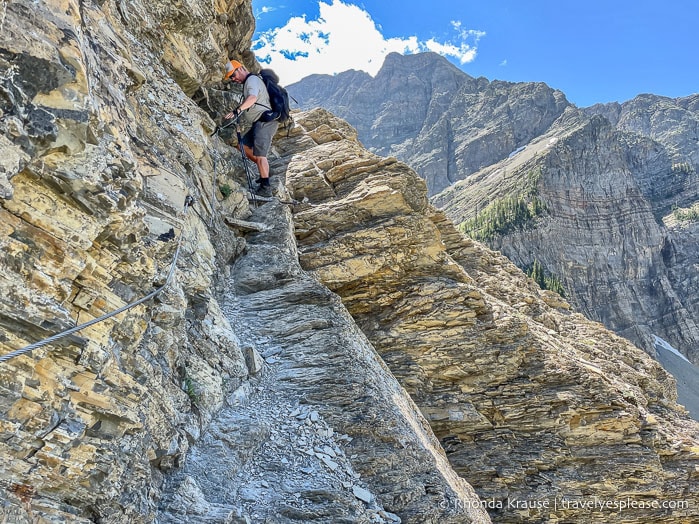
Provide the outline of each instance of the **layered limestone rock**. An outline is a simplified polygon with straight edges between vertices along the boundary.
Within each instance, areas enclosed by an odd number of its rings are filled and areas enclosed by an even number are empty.
[[[485,235],[490,246],[500,250],[520,267],[531,268],[536,262],[561,283],[569,300],[588,317],[600,321],[621,335],[635,341],[649,353],[654,354],[655,336],[660,336],[696,362],[699,337],[696,297],[686,290],[697,279],[696,220],[677,221],[668,203],[675,198],[689,206],[696,197],[696,184],[687,183],[697,174],[673,172],[673,160],[669,150],[654,140],[614,129],[606,119],[598,116],[591,119],[571,110],[543,135],[516,156],[482,170],[434,199],[455,222],[471,227],[474,217],[488,217],[494,203],[520,199],[531,206],[535,201],[540,209],[529,220],[497,226],[487,233],[488,218],[470,232],[476,236]]]
[[[637,147],[632,156],[631,171],[640,191],[651,208],[662,233],[662,257],[667,279],[683,308],[661,306],[647,322],[656,333],[679,348],[696,363],[699,359],[699,335],[695,319],[699,318],[699,299],[692,293],[685,292],[699,284],[697,237],[699,230],[699,153],[699,94],[676,99],[652,95],[641,95],[623,104],[590,107],[586,112],[592,114],[600,113],[605,115],[616,129],[650,139],[641,143],[646,147]]]
[[[453,471],[428,424],[354,324],[337,297],[300,269],[287,213],[278,205],[269,215],[277,230],[251,221],[239,153],[211,134],[215,126],[207,112],[223,112],[230,93],[202,109],[192,99],[210,79],[217,86],[227,54],[250,60],[251,2],[17,2],[0,7],[0,330],[0,357],[77,325],[91,323],[88,328],[0,363],[0,520],[11,522],[251,522],[265,511],[265,518],[295,522],[490,522],[469,485]],[[253,505],[252,477],[274,490],[261,490]],[[443,502],[471,500],[473,509]],[[96,324],[90,321],[137,304]],[[280,255],[271,275],[270,252]],[[259,232],[248,247],[244,234]],[[269,314],[270,328],[258,323]],[[218,186],[227,186],[225,199]]]
[[[179,242],[179,258],[170,283],[156,298],[59,341],[1,364],[0,370],[0,455],[2,515],[11,521],[134,522],[152,519],[163,472],[178,465],[197,436],[222,404],[226,393],[247,379],[249,371],[241,348],[214,295],[215,274],[245,243],[224,226],[210,237],[201,217],[211,217],[211,205],[200,196],[212,194],[212,156],[218,146],[207,137],[214,125],[169,75],[201,79],[224,54],[215,34],[227,35],[225,26],[213,24],[214,15],[251,6],[237,2],[214,5],[189,2],[196,17],[151,3],[17,2],[2,4],[0,47],[0,121],[2,172],[0,305],[1,355],[96,318],[141,299],[165,283]],[[227,208],[232,215],[246,215],[248,204],[239,194],[238,203]],[[193,208],[184,208],[187,195],[199,200]],[[162,54],[162,39],[168,40],[171,52]],[[190,24],[185,28],[180,22],[185,14]]]
[[[352,129],[318,109],[296,119],[316,144],[288,144],[287,184],[293,197],[304,202],[295,209],[294,218],[302,265],[343,298],[344,304],[428,419],[456,470],[473,485],[483,500],[491,505],[494,521],[657,522],[689,521],[698,517],[699,508],[690,500],[699,480],[698,427],[675,402],[674,380],[652,358],[616,335],[570,311],[569,305],[555,293],[541,290],[504,257],[462,237],[443,215],[429,206],[425,185],[411,169],[394,159],[378,157],[361,148]],[[602,508],[583,513],[574,505],[594,498],[611,501],[634,500],[637,507],[621,513]],[[669,506],[682,499],[690,507],[649,510],[644,506],[655,500]]]

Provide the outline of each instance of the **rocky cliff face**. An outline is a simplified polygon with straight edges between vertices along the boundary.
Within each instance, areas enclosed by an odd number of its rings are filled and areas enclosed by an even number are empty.
[[[152,516],[159,477],[182,461],[189,447],[222,404],[227,391],[238,387],[250,374],[241,348],[214,296],[215,275],[245,244],[225,227],[210,235],[199,215],[210,219],[213,211],[203,196],[211,193],[213,156],[221,150],[207,138],[214,125],[190,100],[185,91],[217,67],[217,59],[226,53],[215,35],[227,35],[231,29],[215,20],[239,9],[249,11],[249,4],[149,3],[19,2],[2,4],[0,54],[0,90],[2,145],[2,268],[0,310],[2,355],[134,302],[164,283],[175,254],[175,242],[158,241],[159,236],[181,238],[181,251],[173,282],[157,298],[51,345],[4,363],[0,369],[2,512],[11,521],[143,521]],[[246,213],[247,203],[240,197],[231,213]],[[195,196],[197,205],[185,213],[185,195]],[[197,407],[192,404],[189,385],[197,385]]]
[[[577,500],[593,495],[662,502],[687,499],[697,486],[697,427],[674,401],[674,383],[657,364],[621,339],[567,311],[567,304],[536,286],[502,257],[458,235],[447,219],[428,204],[425,184],[406,165],[366,152],[350,125],[320,110],[297,116],[298,128],[278,136],[272,164],[277,199],[255,208],[248,203],[240,154],[215,135],[211,114],[221,113],[237,94],[217,83],[227,54],[256,67],[249,52],[252,21],[250,2],[20,2],[4,3],[0,16],[0,160],[1,186],[0,357],[59,332],[129,306],[135,306],[59,340],[0,363],[0,515],[9,522],[372,522],[455,523],[491,521],[483,506],[519,496],[555,503],[554,494]],[[694,504],[623,514],[634,521],[695,519],[699,510]],[[541,521],[543,508],[492,508],[497,519]],[[551,518],[585,520],[588,515],[569,507],[554,511]],[[613,456],[615,470],[598,467]]]
[[[392,154],[411,165],[427,183],[434,200],[458,225],[476,218],[494,223],[494,209],[513,214],[512,201],[541,207],[526,225],[502,217],[499,225],[477,236],[524,268],[540,265],[549,277],[560,281],[573,307],[654,353],[655,335],[667,340],[697,363],[699,358],[698,309],[692,289],[697,282],[696,226],[699,201],[697,95],[675,100],[648,94],[622,104],[607,104],[579,110],[568,103],[562,94],[542,84],[493,82],[458,73],[442,58],[430,54],[406,57],[391,55],[376,78],[354,77],[356,96],[344,83],[341,91],[322,76],[309,77],[290,87],[304,108],[317,105],[330,109],[357,127],[361,141],[378,154]],[[411,110],[391,111],[392,106],[411,99]],[[386,146],[381,137],[391,137],[394,145]],[[415,86],[418,79],[431,88]],[[385,121],[389,112],[396,121]]]
[[[642,95],[622,104],[595,105],[584,110],[587,115],[601,114],[606,117],[615,129],[652,140],[649,146],[663,151],[665,163],[670,162],[670,176],[667,176],[667,166],[663,165],[661,169],[652,170],[644,169],[644,161],[652,154],[642,150],[631,152],[636,155],[645,154],[645,157],[637,158],[635,167],[639,167],[634,174],[644,195],[652,206],[656,216],[663,217],[669,214],[673,208],[689,207],[699,199],[699,190],[697,186],[696,168],[699,163],[699,95],[676,99],[652,95]]]
[[[379,158],[363,150],[347,132],[333,142],[322,141],[295,154],[287,170],[287,183],[292,195],[307,202],[295,210],[294,221],[302,265],[343,298],[344,304],[428,419],[457,472],[470,482],[489,505],[495,522],[555,520],[583,522],[647,519],[670,522],[691,516],[659,512],[643,516],[644,510],[614,516],[603,510],[583,515],[560,500],[583,499],[593,493],[614,500],[673,492],[672,484],[685,475],[687,459],[696,470],[695,424],[674,415],[666,400],[674,385],[658,363],[631,344],[577,314],[555,293],[541,290],[504,257],[460,236],[447,219],[429,205],[424,185],[406,165],[395,160]],[[677,494],[680,498],[698,482],[692,472]],[[667,424],[685,435],[677,441],[658,427]],[[310,116],[301,125],[322,128],[323,123]],[[669,445],[680,452],[667,456],[662,449]],[[534,507],[519,508],[515,501],[526,501]]]
[[[677,219],[698,200],[695,167],[690,163],[678,164],[677,155],[669,145],[639,134],[617,129],[604,117],[589,118],[572,109],[545,134],[516,156],[481,171],[468,180],[443,193],[436,200],[456,222],[472,228],[476,215],[482,220],[472,234],[485,236],[491,246],[501,251],[522,268],[538,263],[551,275],[560,280],[570,301],[590,318],[597,320],[654,354],[655,335],[666,339],[696,363],[699,344],[696,299],[687,286],[697,281],[696,220],[686,211],[687,219]],[[504,203],[507,198],[539,203],[540,211],[516,225],[514,220],[489,229],[495,203]]]

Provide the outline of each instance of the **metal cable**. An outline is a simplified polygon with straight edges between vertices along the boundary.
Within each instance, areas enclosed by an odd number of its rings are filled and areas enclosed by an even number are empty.
[[[37,342],[31,344],[23,348],[11,352],[5,355],[0,356],[0,364],[14,358],[30,352],[38,348],[70,335],[98,323],[110,318],[145,302],[157,296],[170,282],[176,266],[183,238],[182,233],[180,235],[177,246],[165,283],[160,287],[149,294],[134,302],[121,307],[109,313]],[[187,209],[193,204],[193,200],[191,196],[187,196],[185,201],[184,213],[186,217]]]
[[[214,151],[212,162],[213,162],[213,167],[212,186],[210,203],[211,205],[211,213],[209,226],[213,228],[214,222],[215,212],[215,208],[216,200],[215,195],[217,180],[217,160],[218,152]]]

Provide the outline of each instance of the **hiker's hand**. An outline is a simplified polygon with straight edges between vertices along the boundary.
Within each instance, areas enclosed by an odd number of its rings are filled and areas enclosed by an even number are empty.
[[[235,110],[225,115],[224,118],[228,120],[231,119],[237,118],[240,114],[241,112],[239,108],[236,108]]]

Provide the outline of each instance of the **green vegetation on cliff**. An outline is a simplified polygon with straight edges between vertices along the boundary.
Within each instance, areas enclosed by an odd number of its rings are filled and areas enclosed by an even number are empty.
[[[541,170],[539,168],[529,172],[526,177],[526,185],[520,194],[511,194],[493,201],[481,211],[477,212],[475,217],[460,223],[459,228],[463,233],[476,240],[487,242],[492,240],[498,236],[506,234],[511,231],[532,227],[534,218],[545,213],[546,209],[545,203],[537,195],[537,183],[541,175]]]
[[[524,268],[524,272],[538,284],[541,288],[553,291],[564,297],[566,296],[565,290],[559,278],[547,271],[536,258],[531,265]]]
[[[695,204],[689,208],[685,208],[673,207],[673,215],[675,219],[679,222],[692,222],[699,221],[699,203]]]

